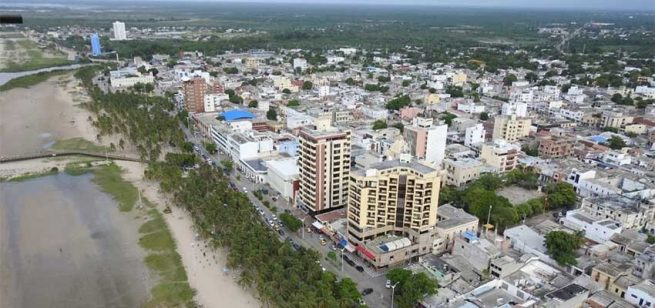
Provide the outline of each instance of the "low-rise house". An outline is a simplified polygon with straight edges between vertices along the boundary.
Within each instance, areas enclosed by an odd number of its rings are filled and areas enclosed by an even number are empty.
[[[655,283],[651,280],[645,280],[640,283],[633,286],[628,287],[625,296],[626,301],[630,303],[639,307],[646,308],[650,308],[655,307]]]
[[[435,253],[443,252],[451,249],[456,237],[467,236],[472,239],[477,232],[479,220],[476,216],[469,214],[462,209],[456,208],[449,204],[445,204],[440,206],[437,212],[437,218],[436,231],[437,237],[441,239],[443,243],[439,248],[435,247]]]

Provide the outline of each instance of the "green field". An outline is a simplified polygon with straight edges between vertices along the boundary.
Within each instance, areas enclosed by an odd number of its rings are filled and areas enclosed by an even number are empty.
[[[33,41],[26,39],[18,39],[16,40],[7,40],[4,42],[3,59],[5,59],[0,71],[9,72],[13,72],[33,70],[43,68],[67,65],[74,62],[68,61],[66,55],[50,47],[41,48]]]
[[[62,151],[78,151],[98,153],[112,152],[110,148],[108,147],[97,145],[92,142],[87,140],[83,138],[71,138],[69,139],[61,140],[57,140],[52,147],[53,150]]]

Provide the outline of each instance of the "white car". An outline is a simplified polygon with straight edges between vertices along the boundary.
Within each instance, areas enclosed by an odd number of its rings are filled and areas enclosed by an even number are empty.
[[[246,193],[248,192],[246,187],[243,187],[243,192]]]
[[[385,287],[388,289],[392,288],[391,287],[391,282],[390,280],[386,280]]]

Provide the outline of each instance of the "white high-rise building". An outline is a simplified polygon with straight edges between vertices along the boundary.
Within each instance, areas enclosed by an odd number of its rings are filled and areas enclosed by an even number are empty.
[[[125,24],[122,22],[116,21],[113,23],[113,27],[114,39],[117,40],[126,40],[127,36],[125,28]]]
[[[485,141],[485,137],[486,131],[484,128],[483,124],[478,124],[476,125],[465,129],[465,138],[464,143],[465,145],[470,147],[478,145],[484,142]]]
[[[447,136],[447,125],[434,125],[432,118],[422,118],[418,117],[413,119],[413,125],[405,127],[403,134],[409,148],[410,154],[419,159],[424,160],[435,167],[439,167],[444,159]]]

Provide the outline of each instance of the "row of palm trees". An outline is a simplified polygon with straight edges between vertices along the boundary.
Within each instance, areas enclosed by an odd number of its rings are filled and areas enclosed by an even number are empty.
[[[304,249],[295,250],[289,241],[282,242],[260,219],[258,214],[246,196],[230,188],[227,178],[222,172],[206,164],[197,169],[189,169],[190,165],[196,162],[192,153],[169,153],[160,161],[161,148],[168,145],[180,147],[185,141],[176,116],[171,112],[173,107],[168,99],[144,96],[132,93],[104,93],[91,82],[97,69],[82,69],[77,74],[93,98],[88,107],[99,119],[94,122],[103,135],[115,133],[122,134],[141,151],[141,155],[150,162],[144,174],[147,179],[159,181],[161,190],[171,195],[174,203],[190,214],[199,233],[215,246],[228,248],[227,266],[238,274],[238,281],[243,287],[256,289],[264,306],[287,307],[358,307],[361,297],[356,284],[349,278],[339,279],[332,273],[323,271],[318,262],[320,256],[316,251]]]

